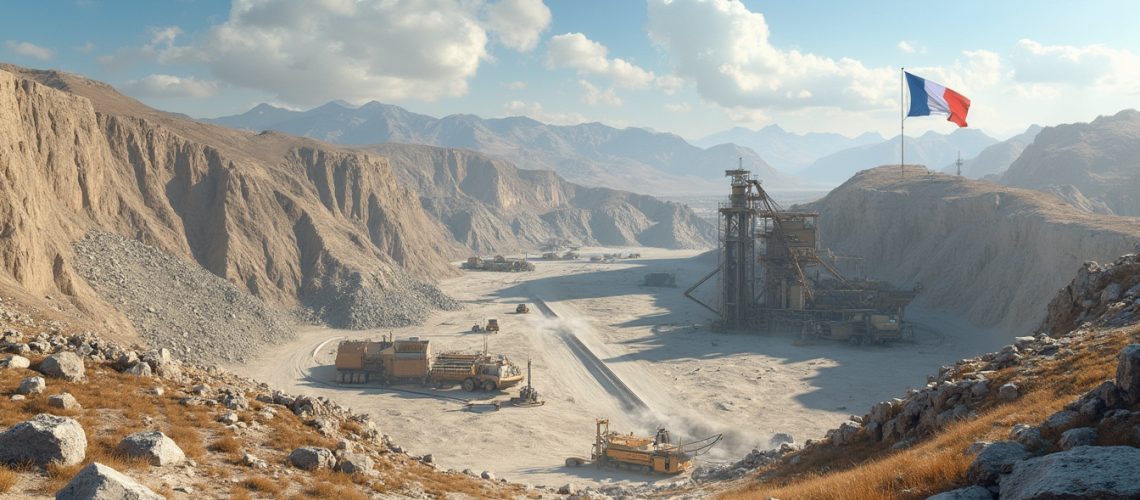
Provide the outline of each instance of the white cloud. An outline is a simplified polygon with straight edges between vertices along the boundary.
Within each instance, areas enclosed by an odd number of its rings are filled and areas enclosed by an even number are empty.
[[[548,113],[544,111],[542,105],[536,102],[527,102],[515,100],[509,102],[504,105],[504,112],[506,116],[526,116],[541,122],[558,125],[574,125],[584,123],[588,120],[583,115],[576,113]]]
[[[502,86],[509,90],[521,90],[527,88],[527,83],[523,81],[510,81],[512,82],[503,83]]]
[[[542,0],[503,0],[491,5],[486,8],[487,27],[504,46],[521,51],[529,51],[534,49],[537,44],[541,34],[549,27],[551,20],[551,12]]]
[[[1099,45],[1080,47],[1064,45],[1047,46],[1029,39],[1022,39],[1016,45],[1011,58],[1014,80],[1026,84],[1063,84],[1113,88],[1129,91],[1140,89],[1140,56],[1126,49],[1117,49]]]
[[[52,49],[36,45],[29,42],[18,42],[9,40],[5,44],[6,48],[16,54],[30,57],[41,60],[51,60],[56,52]]]
[[[904,40],[897,43],[897,48],[904,53],[912,54],[918,51],[910,42]]]
[[[857,60],[846,58],[834,59],[794,50],[781,49],[770,44],[768,26],[762,14],[749,11],[743,3],[727,0],[649,0],[648,21],[650,38],[663,49],[673,62],[675,74],[695,83],[698,93],[707,99],[727,108],[794,108],[806,106],[833,106],[855,109],[880,108],[895,104],[897,70],[890,68],[868,68]]]
[[[665,75],[656,78],[655,83],[657,87],[661,89],[664,94],[669,95],[673,95],[685,84],[683,79],[673,75]]]
[[[138,97],[167,98],[201,98],[213,96],[219,90],[216,82],[198,80],[192,77],[181,77],[163,74],[152,74],[140,79],[127,81],[122,87],[123,92]]]
[[[592,106],[594,105],[601,104],[612,106],[619,106],[623,103],[612,88],[603,91],[598,88],[586,80],[579,80],[579,84],[583,90],[582,102]]]
[[[547,64],[551,67],[567,67],[575,69],[581,74],[595,75],[610,78],[616,85],[627,88],[645,88],[654,82],[655,77],[653,73],[620,58],[607,58],[608,49],[600,43],[591,40],[581,33],[568,33],[552,37],[548,44]]]
[[[687,103],[669,103],[665,105],[665,109],[671,112],[678,113],[683,113],[691,111],[692,107]]]
[[[90,41],[86,41],[83,45],[75,47],[76,51],[83,54],[88,54],[92,52],[95,48],[94,43]]]

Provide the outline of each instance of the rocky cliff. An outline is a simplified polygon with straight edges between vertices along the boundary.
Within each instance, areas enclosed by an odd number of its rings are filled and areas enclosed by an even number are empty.
[[[1040,324],[1046,304],[1070,278],[1069,272],[1089,259],[1103,262],[1137,250],[1140,239],[1139,219],[1091,214],[1075,208],[1049,194],[930,173],[920,167],[909,167],[901,178],[897,165],[863,171],[809,208],[821,212],[820,230],[823,244],[842,254],[864,256],[867,274],[907,286],[922,283],[923,289],[914,304],[954,313],[980,326],[1000,327],[1011,335],[1026,333]]]
[[[425,209],[445,225],[455,240],[477,252],[532,250],[552,238],[569,240],[588,245],[625,246],[647,246],[671,248],[698,248],[710,246],[715,238],[715,228],[681,205],[646,196],[604,188],[585,187],[567,182],[552,171],[518,169],[508,163],[470,151],[417,145],[385,144],[366,148],[388,158],[402,182],[417,191]]]
[[[0,186],[0,249],[4,265],[3,280],[42,296],[65,297],[67,306],[89,316],[112,318],[117,327],[125,324],[75,272],[73,244],[93,228],[122,234],[202,267],[281,309],[306,307],[330,323],[345,326],[375,326],[416,320],[399,312],[387,317],[359,313],[363,310],[391,308],[383,291],[422,290],[425,280],[451,273],[446,257],[459,251],[441,224],[421,209],[415,195],[400,183],[386,159],[280,134],[245,134],[155,111],[119,94],[106,85],[67,74],[10,67],[0,68],[0,164],[6,180]],[[402,309],[430,309],[430,299]],[[413,299],[435,296],[430,293],[410,294]]]

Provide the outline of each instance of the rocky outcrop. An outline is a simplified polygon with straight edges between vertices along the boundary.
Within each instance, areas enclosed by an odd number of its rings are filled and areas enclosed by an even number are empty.
[[[166,498],[131,478],[103,464],[93,462],[84,468],[63,488],[56,493],[56,499],[124,500],[161,500]]]
[[[921,168],[907,167],[901,176],[897,165],[863,171],[819,201],[804,207],[821,212],[820,235],[823,245],[842,254],[866,257],[862,267],[865,274],[905,287],[921,284],[923,288],[912,305],[949,312],[978,325],[1017,334],[1034,333],[1053,294],[1072,278],[1068,271],[1089,260],[1111,261],[1124,254],[1136,252],[1140,241],[1140,226],[1135,219],[1090,214],[1074,208],[1051,195],[927,172]]]
[[[53,464],[69,466],[82,462],[86,456],[87,440],[83,428],[75,419],[47,414],[40,414],[31,420],[18,423],[0,434],[0,463],[9,463],[13,464],[30,463],[43,467]]]
[[[1064,498],[1130,499],[1140,497],[1140,477],[1136,473],[1140,468],[1140,448],[1125,446],[1099,447],[1083,446],[1066,451],[1029,459],[1016,464],[1009,475],[1001,480],[1000,498],[1014,500],[1040,500]]]
[[[1130,253],[1104,265],[1093,262],[1085,262],[1073,280],[1058,292],[1049,304],[1046,318],[1039,330],[1053,334],[1063,333],[1078,327],[1087,322],[1094,326],[1114,327],[1133,323],[1140,320],[1140,255]]]

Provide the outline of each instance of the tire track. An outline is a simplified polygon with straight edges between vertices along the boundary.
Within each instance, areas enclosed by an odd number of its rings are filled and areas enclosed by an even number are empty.
[[[561,331],[570,349],[605,390],[619,400],[625,410],[649,410],[648,405],[639,397],[597,356],[571,331],[561,327]],[[533,296],[533,301],[542,314],[549,318],[557,319],[558,315],[540,298]]]

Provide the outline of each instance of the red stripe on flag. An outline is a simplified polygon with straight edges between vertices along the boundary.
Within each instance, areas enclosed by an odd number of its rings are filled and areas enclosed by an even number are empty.
[[[955,123],[960,127],[967,127],[966,117],[970,106],[970,100],[958,93],[946,87],[944,97],[948,105],[950,112],[948,120]]]

